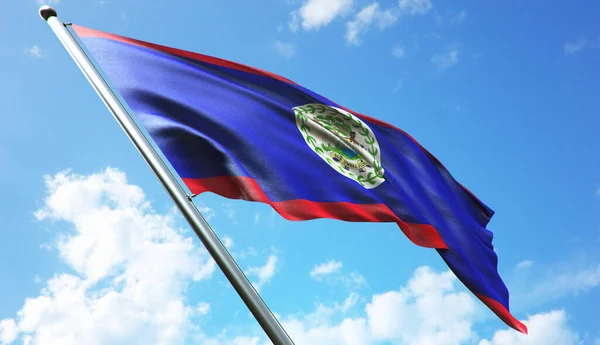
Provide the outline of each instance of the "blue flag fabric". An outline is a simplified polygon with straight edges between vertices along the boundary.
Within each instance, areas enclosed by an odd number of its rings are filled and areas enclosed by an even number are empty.
[[[262,70],[225,60],[163,46],[74,25],[74,30],[109,80],[123,98],[192,193],[212,192],[225,197],[267,203],[286,219],[301,220],[324,218],[365,222],[395,222],[412,242],[423,247],[435,248],[460,281],[509,326],[526,334],[528,328],[509,313],[509,293],[497,270],[497,258],[492,245],[493,234],[485,228],[494,212],[455,180],[440,162],[405,132],[392,125],[347,109],[285,78]]]

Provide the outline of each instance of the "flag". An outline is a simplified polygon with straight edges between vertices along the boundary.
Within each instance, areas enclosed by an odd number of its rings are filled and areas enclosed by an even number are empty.
[[[409,135],[395,126],[348,109],[290,80],[269,72],[234,62],[73,25],[73,29],[107,78],[126,103],[192,193],[211,192],[225,197],[266,203],[286,219],[298,221],[321,218],[360,222],[394,222],[413,243],[436,250],[460,281],[509,326],[524,333],[528,328],[509,313],[509,293],[497,270],[497,258],[492,245],[493,232],[485,229],[494,212],[457,181],[438,160]]]

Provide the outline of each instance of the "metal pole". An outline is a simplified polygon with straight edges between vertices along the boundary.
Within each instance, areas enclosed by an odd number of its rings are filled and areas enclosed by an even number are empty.
[[[115,118],[172,198],[208,251],[235,289],[274,345],[293,345],[292,341],[276,318],[259,295],[210,226],[187,195],[135,122],[132,116],[118,98],[75,38],[62,22],[58,19],[56,11],[51,6],[42,6],[39,11],[41,16],[48,24],[64,46]]]

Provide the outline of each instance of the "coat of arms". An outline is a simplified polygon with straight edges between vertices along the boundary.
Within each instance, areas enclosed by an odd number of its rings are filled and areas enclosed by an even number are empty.
[[[293,108],[296,118],[296,123],[307,144],[328,164],[341,174],[356,181],[368,189],[375,188],[384,181],[383,175],[384,171],[381,165],[381,158],[380,149],[374,134],[371,130],[361,119],[342,109],[323,104],[313,103]]]

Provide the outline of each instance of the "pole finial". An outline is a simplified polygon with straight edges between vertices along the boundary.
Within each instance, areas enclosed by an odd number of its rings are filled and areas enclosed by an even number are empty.
[[[55,9],[50,6],[46,5],[44,5],[40,7],[39,12],[41,17],[46,21],[51,17],[56,17],[57,15],[57,13]]]

